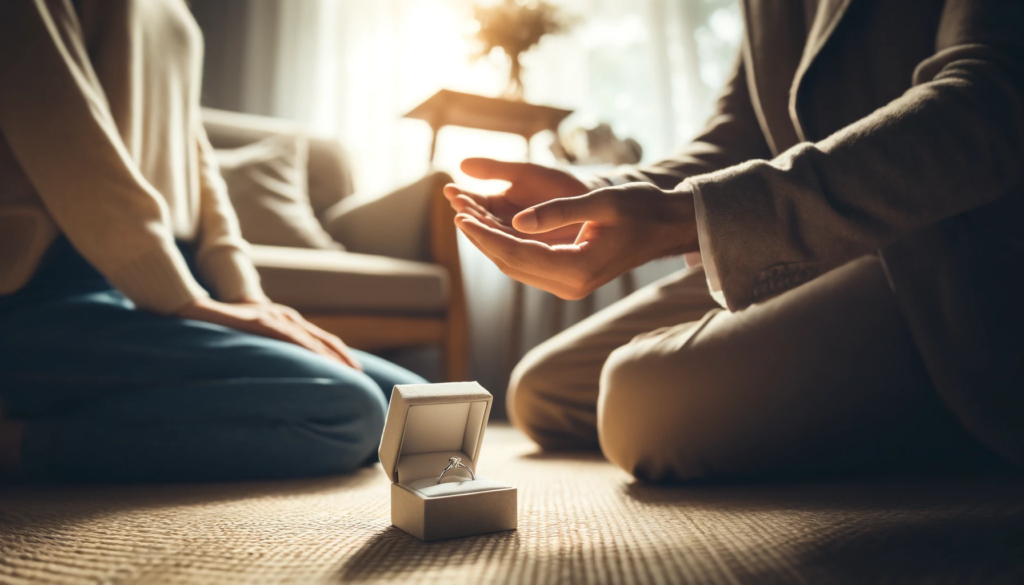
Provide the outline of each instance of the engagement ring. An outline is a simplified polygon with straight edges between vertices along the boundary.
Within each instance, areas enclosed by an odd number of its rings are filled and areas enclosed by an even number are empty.
[[[472,469],[465,465],[459,457],[450,457],[448,466],[442,471],[437,480],[437,484],[440,484],[443,477],[450,470],[460,467],[467,470],[470,474],[472,479],[475,480],[475,474]]]

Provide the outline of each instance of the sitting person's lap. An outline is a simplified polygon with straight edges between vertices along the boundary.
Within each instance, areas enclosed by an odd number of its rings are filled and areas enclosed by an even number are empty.
[[[360,372],[291,344],[206,323],[137,312],[120,293],[96,283],[83,287],[81,281],[63,293],[40,294],[38,287],[0,306],[0,400],[5,418],[26,421],[22,464],[30,478],[62,480],[187,480],[289,477],[349,471],[371,458],[379,442],[390,390],[396,384],[424,382],[419,376],[373,355],[357,352],[365,372]]]
[[[547,448],[579,448],[600,444],[608,458],[639,478],[653,480],[850,471],[898,466],[961,464],[968,459],[989,457],[958,425],[934,391],[876,257],[864,257],[774,299],[735,314],[712,308],[701,269],[673,276],[545,343],[525,358],[512,379],[510,409],[517,423]],[[584,376],[567,384],[562,367]]]

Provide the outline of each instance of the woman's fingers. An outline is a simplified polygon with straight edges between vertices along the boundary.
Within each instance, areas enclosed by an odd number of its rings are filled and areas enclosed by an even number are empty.
[[[203,321],[229,327],[249,333],[297,345],[327,358],[339,361],[357,369],[361,369],[360,364],[348,347],[335,336],[306,321],[299,313],[292,308],[262,300],[238,303],[223,303],[208,299],[200,299],[181,308],[177,313],[178,317]]]
[[[301,315],[293,311],[294,315],[288,315],[297,325],[319,341],[332,353],[332,357],[359,371],[362,371],[362,366],[349,347],[337,336],[328,332],[304,319]]]
[[[289,320],[283,320],[282,327],[290,337],[294,340],[293,342],[325,357],[336,360],[340,360],[340,357],[325,344],[300,325]]]
[[[292,323],[321,344],[333,357],[358,370],[362,369],[358,361],[345,344],[338,337],[307,321],[298,311],[286,306],[279,306],[286,318]]]
[[[361,363],[356,356],[348,346],[342,343],[344,349],[342,352],[343,360],[347,365],[360,372],[365,371]]]
[[[297,311],[283,305],[269,304],[262,309],[269,318],[262,321],[263,326],[273,331],[277,335],[269,335],[295,344],[328,358],[341,361],[341,357],[324,341],[303,326],[304,321]]]
[[[556,199],[537,205],[519,212],[512,220],[513,227],[524,233],[543,233],[562,227],[591,221],[598,222],[612,222],[618,217],[615,201],[609,189],[602,189],[581,196]]]
[[[322,335],[321,340],[333,350],[345,364],[359,371],[363,370],[362,365],[348,346],[338,337],[310,324],[307,325],[313,326],[315,331]]]
[[[321,343],[282,315],[277,315],[269,319],[263,320],[247,328],[249,332],[297,345],[326,357],[333,357],[332,353]]]

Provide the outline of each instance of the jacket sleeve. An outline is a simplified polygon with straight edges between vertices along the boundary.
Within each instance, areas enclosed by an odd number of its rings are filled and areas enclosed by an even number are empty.
[[[80,26],[69,2],[34,0],[0,1],[0,130],[18,162],[58,226],[83,257],[140,308],[168,314],[192,300],[208,295],[192,276],[175,243],[166,202],[141,175],[122,142],[105,97],[84,48]]]
[[[709,120],[701,134],[688,144],[675,156],[644,167],[624,167],[609,174],[596,177],[590,186],[595,187],[623,184],[630,182],[650,182],[665,190],[674,189],[687,178],[725,168],[751,159],[769,159],[772,155],[754,110],[749,92],[745,68],[742,58],[738,56],[731,76],[718,99],[715,112]]]
[[[788,290],[849,259],[883,247],[916,230],[983,205],[1024,184],[1024,14],[1024,2],[997,0],[948,0],[940,26],[937,53],[916,68],[914,86],[901,97],[818,143],[801,143],[770,161],[753,161],[686,181],[703,213],[703,227],[714,246],[711,251],[727,306],[733,311]]]
[[[249,247],[241,234],[237,217],[231,202],[213,150],[200,119],[194,122],[200,170],[200,220],[198,243],[195,260],[197,269],[204,282],[208,284],[221,301],[233,302],[245,299],[261,299],[265,297],[260,285],[260,278],[250,258]]]

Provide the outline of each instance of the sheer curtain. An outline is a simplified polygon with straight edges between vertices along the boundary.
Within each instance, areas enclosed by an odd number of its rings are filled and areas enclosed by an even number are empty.
[[[468,0],[252,0],[245,9],[246,42],[239,109],[298,120],[339,136],[353,159],[358,190],[380,193],[428,173],[430,130],[425,123],[400,116],[441,88],[498,96],[507,78],[507,67],[499,56],[475,60]],[[620,137],[633,137],[643,145],[645,162],[667,155],[701,128],[738,47],[743,28],[736,0],[556,0],[578,22],[569,34],[547,38],[523,59],[526,100],[576,110],[562,128],[608,121]],[[509,281],[471,246],[462,245],[473,333],[473,375],[493,391],[503,392],[508,370]],[[520,137],[447,127],[439,134],[436,167],[472,184],[458,172],[458,162],[466,156],[485,156],[522,161],[526,150]],[[526,299],[526,347],[534,345],[551,333],[547,296],[531,290]],[[680,260],[661,260],[636,271],[637,284],[644,285],[683,266]],[[532,145],[534,163],[555,164],[548,148],[552,137],[538,134]],[[619,288],[613,284],[596,293],[597,308],[617,300]],[[571,304],[568,321],[580,318],[578,304]],[[494,191],[502,186],[476,183],[477,188]]]

